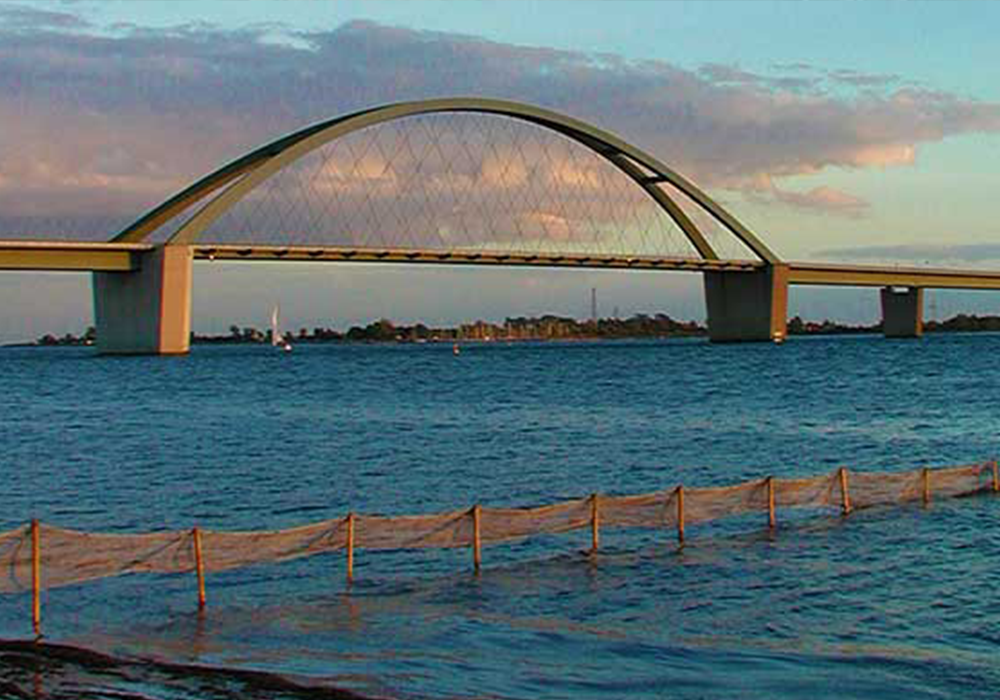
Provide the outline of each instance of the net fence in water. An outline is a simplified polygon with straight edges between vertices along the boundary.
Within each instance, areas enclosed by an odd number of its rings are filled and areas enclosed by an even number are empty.
[[[477,569],[483,545],[590,528],[596,551],[601,528],[671,528],[683,542],[685,525],[758,512],[773,527],[782,508],[836,508],[847,514],[853,509],[1000,490],[996,461],[981,464],[885,473],[857,472],[841,468],[829,474],[797,479],[767,478],[724,487],[694,488],[677,487],[652,493],[627,496],[595,495],[536,508],[498,508],[480,507],[426,515],[392,517],[355,515],[277,531],[224,532],[200,529],[139,534],[106,534],[77,531],[35,521],[0,535],[0,594],[34,590],[35,626],[38,630],[38,590],[132,573],[198,573],[200,601],[204,605],[204,574],[269,562],[278,562],[346,549],[348,576],[352,578],[355,549],[472,548]]]

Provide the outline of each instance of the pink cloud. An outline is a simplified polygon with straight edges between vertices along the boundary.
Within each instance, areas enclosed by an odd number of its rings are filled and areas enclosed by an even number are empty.
[[[193,26],[167,30],[127,29],[114,36],[52,30],[40,20],[34,31],[0,31],[0,220],[44,214],[66,219],[108,215],[123,224],[194,179],[263,142],[312,121],[385,102],[459,94],[476,94],[539,104],[589,121],[624,137],[709,188],[729,190],[783,205],[849,216],[861,216],[869,205],[847,193],[822,185],[803,193],[782,190],[774,184],[786,177],[821,174],[826,168],[904,167],[913,163],[920,146],[960,134],[1000,131],[1000,105],[908,86],[895,77],[818,71],[804,77],[802,65],[776,75],[753,74],[735,67],[714,65],[695,72],[659,61],[634,62],[619,57],[499,43],[472,37],[353,22],[334,29],[297,35],[295,45],[265,41],[262,32]],[[595,198],[587,163],[553,159],[541,180],[562,183],[566,197]],[[570,218],[560,203],[539,210],[528,197],[511,219],[550,222],[554,231]],[[365,172],[395,192],[379,159],[369,156]],[[824,92],[823,80],[864,86],[864,93]],[[500,129],[493,134],[500,150],[510,134]],[[73,29],[72,21],[52,17],[48,20]]]
[[[777,200],[795,207],[836,214],[841,214],[854,217],[862,215],[870,206],[869,202],[838,189],[826,186],[820,186],[804,192],[797,192],[775,189],[774,194]]]

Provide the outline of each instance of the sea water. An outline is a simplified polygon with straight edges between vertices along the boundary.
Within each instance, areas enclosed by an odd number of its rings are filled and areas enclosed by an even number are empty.
[[[252,345],[199,346],[182,358],[99,358],[91,348],[0,348],[0,531],[34,519],[74,529],[128,533],[199,526],[220,531],[282,528],[355,513],[392,515],[430,513],[472,506],[533,506],[599,493],[625,494],[829,472],[838,467],[885,471],[983,461],[997,456],[1000,336],[980,334],[893,341],[875,337],[795,338],[784,344],[712,345],[703,340],[466,344],[457,356],[449,345],[297,345],[292,354]],[[484,570],[475,577],[468,550],[357,551],[354,585],[346,585],[343,553],[208,575],[208,609],[198,615],[194,575],[134,575],[51,589],[42,596],[45,639],[137,659],[267,671],[386,698],[890,698],[993,697],[1000,682],[999,499],[983,496],[853,512],[851,516],[781,512],[775,532],[753,517],[690,527],[682,551],[669,530],[605,530],[598,557],[587,557],[588,531],[484,548]],[[101,678],[77,685],[80,698],[103,690],[166,699],[200,697],[191,687],[162,681],[149,677]],[[0,638],[31,638],[30,597],[0,594]]]

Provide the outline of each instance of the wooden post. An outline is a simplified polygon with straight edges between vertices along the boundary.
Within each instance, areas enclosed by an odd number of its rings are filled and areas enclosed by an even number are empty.
[[[33,631],[37,639],[41,637],[41,619],[40,610],[41,606],[40,595],[41,584],[40,573],[40,531],[38,519],[32,519],[30,528],[32,549],[31,548],[32,557],[31,561],[32,579],[32,621]]]
[[[842,508],[842,514],[845,515],[849,514],[851,510],[850,498],[849,494],[847,470],[844,466],[839,469],[839,477],[841,494]]]
[[[481,568],[481,506],[477,504],[472,508],[473,526],[473,548],[474,568],[477,574]]]
[[[682,485],[678,485],[676,489],[677,521],[677,530],[678,544],[683,547],[685,536],[685,522],[684,499],[684,490]]]
[[[351,511],[347,516],[346,520],[347,524],[347,539],[346,554],[347,558],[346,573],[347,582],[352,584],[354,576],[354,552],[355,530],[355,514]]]
[[[198,604],[199,610],[204,610],[206,602],[204,566],[201,537],[201,533],[199,528],[195,526],[192,531],[194,547],[196,570],[198,585]]]
[[[930,504],[931,497],[930,488],[930,470],[926,466],[922,471],[922,496],[923,504],[926,506]]]
[[[774,480],[773,475],[766,478],[768,502],[768,518],[769,528],[774,529],[776,524],[775,503]]]
[[[991,464],[992,470],[992,488],[993,492],[1000,492],[1000,474],[998,474],[998,464],[997,460],[993,460]]]
[[[597,553],[599,546],[599,534],[600,520],[599,511],[598,494],[594,493],[591,497],[591,515],[592,553]]]

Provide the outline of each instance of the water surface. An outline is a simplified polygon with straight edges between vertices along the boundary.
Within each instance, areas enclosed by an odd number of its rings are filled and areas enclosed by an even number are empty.
[[[710,345],[702,340],[468,345],[458,357],[445,345],[300,345],[289,355],[254,346],[198,347],[184,358],[98,358],[87,348],[0,349],[0,476],[4,485],[0,529],[15,527],[32,517],[67,527],[120,533],[182,528],[273,529],[359,512],[395,515],[451,510],[472,505],[535,505],[597,493],[642,493],[670,487],[729,484],[766,475],[812,475],[838,467],[889,470],[980,461],[994,456],[1000,336],[986,334],[891,341],[873,337],[794,339],[784,345]],[[981,497],[858,512],[849,517],[786,515],[773,535],[751,519],[689,528],[689,543],[679,552],[669,531],[605,531],[597,560],[586,557],[587,532],[486,548],[482,576],[471,575],[468,551],[358,552],[355,585],[346,587],[341,555],[210,575],[208,613],[195,614],[193,577],[144,575],[92,582],[46,592],[43,605],[47,638],[123,655],[295,674],[371,694],[404,697],[595,698],[872,698],[992,697],[1000,677],[996,558],[998,499]],[[0,598],[0,637],[29,637],[28,598]],[[102,681],[110,686],[170,700],[188,695],[150,676],[144,681]]]

